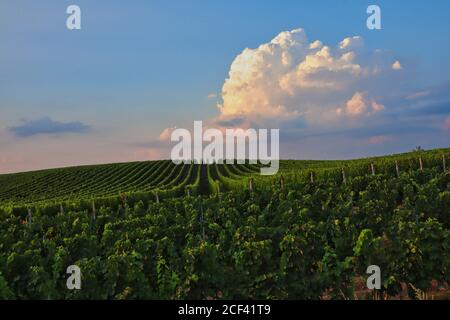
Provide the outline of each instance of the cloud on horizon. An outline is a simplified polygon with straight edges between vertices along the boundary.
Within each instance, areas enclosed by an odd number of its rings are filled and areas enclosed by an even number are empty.
[[[53,120],[49,117],[45,117],[37,120],[26,121],[22,124],[17,126],[9,127],[8,131],[15,135],[17,137],[23,138],[30,137],[43,134],[48,135],[59,135],[69,133],[83,133],[87,132],[91,127],[81,122],[61,122]]]

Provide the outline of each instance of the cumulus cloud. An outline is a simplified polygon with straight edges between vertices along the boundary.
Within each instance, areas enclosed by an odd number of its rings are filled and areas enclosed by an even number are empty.
[[[89,126],[80,122],[61,122],[53,120],[49,117],[45,117],[37,120],[27,121],[22,124],[18,126],[10,127],[8,130],[16,136],[24,138],[43,134],[52,135],[56,135],[68,133],[83,133],[89,130],[90,128]]]
[[[336,110],[339,115],[343,115],[343,114],[351,116],[371,115],[376,113],[384,109],[384,105],[378,103],[373,99],[369,99],[366,92],[356,92],[351,99],[346,102],[345,108],[339,108]]]
[[[258,123],[267,120],[291,120],[295,118],[301,118],[311,122],[335,120],[336,110],[340,109],[343,116],[351,117],[362,114],[373,115],[384,108],[383,104],[373,98],[384,94],[378,83],[385,83],[382,79],[389,78],[393,71],[397,73],[401,70],[392,70],[397,61],[387,52],[380,50],[369,52],[365,49],[363,38],[357,36],[345,38],[336,45],[326,45],[321,40],[309,41],[303,28],[282,32],[269,42],[254,49],[247,48],[235,58],[231,65],[228,76],[223,85],[221,94],[222,102],[218,104],[220,115],[216,121],[226,121],[230,119],[242,118]]]
[[[205,129],[213,127],[222,131],[226,128],[280,128],[281,150],[283,157],[320,158],[339,158],[374,154],[375,150],[389,150],[393,152],[411,148],[422,139],[421,145],[425,145],[429,137],[439,134],[436,140],[443,146],[449,141],[449,135],[442,134],[442,130],[450,130],[449,91],[450,83],[441,87],[421,88],[416,85],[408,67],[400,62],[391,51],[382,49],[370,50],[365,46],[363,37],[348,37],[334,44],[328,44],[318,40],[309,41],[303,29],[282,32],[270,41],[252,49],[246,48],[233,60],[218,99],[219,116],[204,122]],[[166,148],[167,143],[160,140],[169,136],[170,128],[163,130],[160,139],[152,145]]]
[[[353,37],[348,37],[341,41],[339,45],[340,49],[345,50],[350,50],[359,49],[363,47],[363,39],[359,36],[355,36]]]
[[[401,61],[396,60],[398,61],[395,61],[392,65],[392,69],[395,70],[402,70],[402,66],[400,62]]]

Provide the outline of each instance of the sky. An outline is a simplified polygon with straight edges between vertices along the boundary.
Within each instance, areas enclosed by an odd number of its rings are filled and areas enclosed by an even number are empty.
[[[192,129],[194,120],[203,120],[207,127],[280,128],[280,157],[300,159],[345,159],[409,151],[420,145],[425,149],[450,146],[450,18],[450,2],[445,0],[423,1],[336,1],[170,0],[159,1],[81,0],[14,0],[0,0],[0,173],[6,173],[75,165],[161,159],[169,158],[171,145],[168,138],[174,127]],[[81,8],[81,30],[68,30],[66,8],[73,3]],[[381,8],[381,30],[368,30],[366,8],[373,3]]]

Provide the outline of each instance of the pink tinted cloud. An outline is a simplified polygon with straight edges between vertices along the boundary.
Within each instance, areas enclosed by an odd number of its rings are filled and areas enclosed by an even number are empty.
[[[144,149],[140,149],[133,152],[132,156],[132,160],[135,161],[141,161],[156,160],[160,160],[165,158],[164,156],[164,152],[161,150],[154,148],[148,148]]]
[[[450,130],[450,117],[446,118],[448,119],[445,119],[442,127],[444,130]]]
[[[0,152],[0,174],[5,173],[17,171],[21,169],[25,162],[25,159],[23,155],[15,152]]]
[[[177,128],[173,127],[169,127],[167,128],[166,128],[160,133],[159,140],[165,142],[169,141],[171,140],[171,136],[172,132]]]
[[[378,136],[373,136],[369,138],[369,143],[372,144],[377,145],[384,144],[384,143],[389,141],[391,137],[380,135]]]

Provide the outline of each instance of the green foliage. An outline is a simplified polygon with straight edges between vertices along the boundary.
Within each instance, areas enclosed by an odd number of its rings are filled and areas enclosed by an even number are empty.
[[[392,294],[399,293],[402,282],[424,291],[433,280],[450,282],[450,176],[440,166],[438,153],[423,153],[422,157],[426,167],[420,172],[414,159],[397,156],[403,168],[398,177],[391,158],[378,159],[376,175],[372,175],[366,163],[374,159],[346,163],[347,180],[342,183],[342,162],[302,162],[302,169],[299,162],[286,161],[282,163],[283,185],[279,176],[262,178],[256,175],[258,166],[248,164],[231,166],[214,164],[205,169],[198,165],[181,165],[177,168],[166,162],[156,162],[148,173],[144,165],[134,164],[114,167],[118,175],[125,174],[122,182],[161,176],[160,181],[147,189],[108,196],[101,181],[96,187],[102,196],[91,199],[80,194],[64,203],[64,210],[53,200],[6,206],[0,211],[0,299],[204,299],[210,297],[220,299],[250,298],[255,299],[319,299],[326,295],[339,299],[353,298],[354,278],[366,276],[366,268],[373,264],[380,266],[382,273],[382,290]],[[66,288],[66,268],[74,263],[82,270],[82,289],[71,291]],[[12,189],[2,188],[2,198],[16,190],[9,178],[0,177]],[[95,169],[108,185],[107,167]],[[43,173],[38,173],[35,186],[50,178]],[[18,175],[16,184],[25,183],[26,177]],[[249,191],[249,178],[254,179],[254,189]],[[310,170],[315,170],[315,181],[310,180]],[[32,209],[32,223],[28,218],[28,206]],[[187,188],[191,188],[190,197],[184,196]],[[196,195],[210,190],[211,195]],[[37,193],[29,193],[28,199],[32,199]],[[72,174],[58,169],[58,174]],[[110,184],[118,187],[122,181]],[[84,185],[90,190],[95,187]]]

